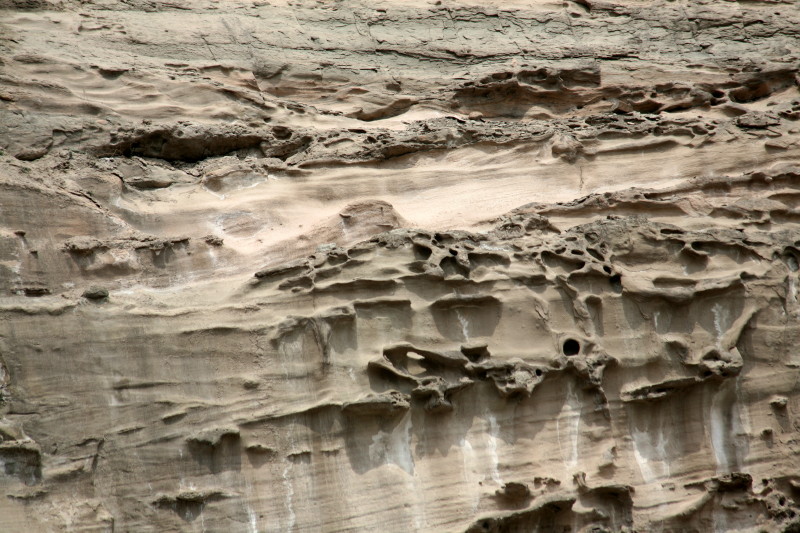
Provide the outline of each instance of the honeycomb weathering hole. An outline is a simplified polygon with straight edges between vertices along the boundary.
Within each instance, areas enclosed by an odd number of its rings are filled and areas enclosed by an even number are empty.
[[[573,339],[566,339],[563,344],[563,351],[564,355],[569,356],[577,355],[580,351],[580,346],[579,342]]]

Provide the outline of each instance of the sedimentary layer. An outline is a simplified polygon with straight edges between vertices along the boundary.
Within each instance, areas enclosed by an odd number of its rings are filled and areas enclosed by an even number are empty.
[[[795,2],[388,2],[200,2],[0,0],[0,492],[0,531],[793,531],[799,528],[800,468],[798,430],[800,183],[799,16]]]

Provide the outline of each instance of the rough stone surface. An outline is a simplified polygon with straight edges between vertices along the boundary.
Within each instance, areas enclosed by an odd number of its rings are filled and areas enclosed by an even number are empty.
[[[800,279],[800,13],[794,0],[750,1],[310,1],[0,0],[0,531],[281,531],[629,531],[800,531]]]

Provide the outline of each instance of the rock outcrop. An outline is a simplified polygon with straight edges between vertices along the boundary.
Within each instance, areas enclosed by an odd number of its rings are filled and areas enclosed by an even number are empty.
[[[800,531],[800,102],[800,14],[795,1],[596,1],[475,2],[450,0],[374,3],[319,1],[0,0],[0,531],[542,531]]]

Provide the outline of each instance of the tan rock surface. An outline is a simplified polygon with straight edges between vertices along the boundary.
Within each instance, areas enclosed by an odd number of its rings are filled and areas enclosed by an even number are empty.
[[[0,494],[0,531],[471,531],[800,531],[800,354],[800,164],[800,14],[796,1],[648,1],[364,2],[304,1],[0,0]]]

